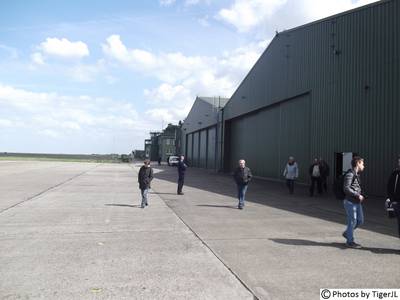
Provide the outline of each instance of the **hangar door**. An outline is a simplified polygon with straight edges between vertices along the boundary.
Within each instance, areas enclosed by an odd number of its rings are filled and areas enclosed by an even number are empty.
[[[230,141],[226,141],[229,148],[224,150],[229,152],[229,166],[232,171],[237,165],[237,161],[242,158],[246,160],[247,164],[252,170],[253,174],[257,176],[271,178],[281,178],[281,174],[289,156],[294,156],[299,165],[300,173],[299,180],[303,182],[307,180],[307,171],[309,163],[310,135],[310,94],[306,94],[268,107],[259,111],[231,120],[230,125],[226,127],[230,129]]]
[[[211,127],[187,134],[187,153],[186,153],[189,164],[192,167],[206,168],[211,169],[215,169],[216,159],[216,126]]]

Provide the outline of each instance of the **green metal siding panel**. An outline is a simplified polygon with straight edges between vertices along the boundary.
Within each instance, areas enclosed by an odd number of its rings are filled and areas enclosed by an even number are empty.
[[[308,143],[297,142],[298,147],[280,142],[279,159],[279,171],[288,155],[294,155],[301,163],[300,167],[302,180],[307,180],[306,170],[313,156],[320,156],[326,159],[333,170],[335,152],[356,152],[365,157],[367,166],[363,179],[367,193],[383,195],[387,177],[393,167],[393,162],[400,150],[399,120],[400,110],[400,63],[399,59],[400,49],[400,5],[399,1],[384,1],[378,4],[346,14],[342,14],[301,28],[279,34],[242,83],[225,108],[226,120],[231,120],[230,163],[231,168],[236,166],[238,158],[248,156],[248,162],[259,176],[279,178],[280,172],[272,171],[278,169],[271,159],[276,156],[276,149],[263,143],[263,139],[259,132],[272,135],[271,131],[276,132],[271,120],[278,106],[280,110],[280,134],[278,139],[285,139],[284,129],[296,128],[308,131],[308,137],[301,135]],[[307,99],[296,100],[272,105],[311,90]],[[295,121],[293,114],[302,118]],[[262,113],[270,116],[261,118]],[[256,112],[262,108],[262,112]]]
[[[285,102],[280,105],[279,152],[279,158],[282,168],[287,161],[289,156],[294,156],[299,166],[299,181],[304,182],[308,182],[309,177],[308,174],[308,167],[311,163],[312,153],[310,153],[310,96],[308,93],[307,95]]]
[[[195,132],[194,134],[193,132],[193,149],[192,166],[195,167],[199,167],[199,132]]]
[[[188,134],[187,137],[187,146],[186,159],[191,163],[193,159],[193,134]]]
[[[310,105],[309,94],[297,98],[283,103],[233,120],[231,124],[231,135],[230,150],[232,154],[230,164],[231,169],[235,168],[239,159],[245,159],[248,166],[252,169],[254,174],[258,176],[272,178],[280,178],[283,168],[289,156],[294,155],[301,166],[308,166],[310,158],[309,155],[309,142],[310,138],[309,121],[308,117]],[[307,181],[306,168],[302,167],[300,174],[300,181]]]
[[[208,137],[207,135],[208,140],[207,155],[207,168],[210,169],[215,169],[216,159],[216,127],[212,127],[208,129]]]
[[[199,148],[200,146],[199,153],[199,167],[202,168],[206,168],[207,158],[207,129],[206,129],[199,132],[200,137]]]

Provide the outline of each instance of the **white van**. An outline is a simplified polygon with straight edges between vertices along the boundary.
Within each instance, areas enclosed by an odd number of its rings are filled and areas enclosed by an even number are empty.
[[[179,162],[179,157],[177,156],[169,156],[168,161],[168,165],[171,166],[176,166]]]

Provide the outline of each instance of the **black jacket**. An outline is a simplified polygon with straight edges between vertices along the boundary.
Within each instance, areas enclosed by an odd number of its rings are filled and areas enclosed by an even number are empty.
[[[148,167],[142,166],[139,171],[138,176],[139,188],[143,190],[143,189],[147,189],[150,188],[150,185],[153,178],[153,169],[150,167]]]
[[[187,166],[184,161],[181,161],[181,159],[178,163],[177,167],[178,171],[179,177],[184,177]]]
[[[346,196],[347,197],[345,198],[354,203],[360,203],[360,201],[358,198],[362,193],[361,186],[361,182],[359,177],[357,173],[352,169],[346,173],[344,177],[343,184],[343,190]]]
[[[395,201],[399,202],[400,200],[400,169],[395,169],[390,176],[388,182],[387,187],[387,191],[388,197],[391,201]]]
[[[251,170],[247,167],[241,168],[239,167],[235,169],[233,176],[236,183],[236,184],[240,185],[244,185],[248,184],[252,177]]]
[[[330,169],[328,164],[324,161],[320,163],[320,170],[321,178],[322,178],[326,179],[330,174]]]

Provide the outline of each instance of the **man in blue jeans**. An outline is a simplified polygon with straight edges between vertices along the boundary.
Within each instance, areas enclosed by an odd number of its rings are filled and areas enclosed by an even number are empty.
[[[343,186],[343,190],[345,194],[345,198],[343,201],[347,217],[347,229],[343,232],[343,236],[346,240],[346,246],[352,248],[361,248],[361,245],[354,242],[354,230],[364,223],[364,218],[362,204],[365,198],[362,194],[361,186],[361,182],[358,174],[364,170],[364,159],[358,156],[354,156],[351,163],[352,169],[347,172],[344,177]]]
[[[393,217],[396,217],[398,222],[398,229],[399,239],[400,237],[400,155],[397,160],[397,168],[393,170],[389,178],[387,186],[387,193],[389,202],[388,204],[393,210]]]
[[[241,159],[240,161],[239,159],[239,165],[234,172],[234,179],[237,185],[238,193],[238,201],[239,199],[238,208],[242,210],[244,206],[245,196],[248,186],[248,184],[252,177],[251,170],[247,167],[245,165],[245,160]]]

